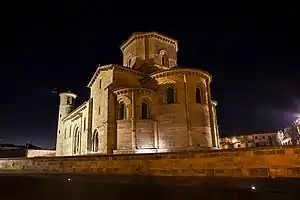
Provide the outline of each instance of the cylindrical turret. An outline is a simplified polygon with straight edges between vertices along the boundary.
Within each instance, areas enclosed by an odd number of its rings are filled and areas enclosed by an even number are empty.
[[[59,93],[60,98],[59,113],[59,119],[63,119],[65,117],[74,110],[75,104],[75,100],[77,96],[76,94],[69,92]]]
[[[64,140],[63,133],[63,125],[62,120],[67,116],[74,110],[75,106],[75,100],[77,96],[76,94],[69,92],[59,93],[60,99],[59,111],[58,120],[57,136],[56,151],[56,155],[59,156],[63,154],[63,138]]]

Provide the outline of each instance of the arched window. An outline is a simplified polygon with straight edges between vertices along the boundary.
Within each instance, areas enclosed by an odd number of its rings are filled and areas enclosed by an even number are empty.
[[[197,87],[196,90],[196,102],[197,104],[201,104],[201,89]]]
[[[80,153],[79,148],[80,150],[80,138],[79,129],[80,128],[76,127],[74,133],[74,140],[73,144],[74,144],[73,148],[74,146],[73,150],[73,154],[78,154]]]
[[[131,57],[128,61],[128,67],[132,66],[131,65]]]
[[[175,91],[173,87],[168,87],[166,91],[167,104],[170,104],[175,103],[175,98],[174,100],[175,92]]]
[[[71,97],[67,97],[67,104],[70,105],[72,104],[72,98]]]
[[[142,102],[141,107],[141,118],[144,119],[149,119],[149,107],[147,102]]]
[[[121,103],[120,106],[120,119],[125,120],[127,117],[127,112],[125,103]]]
[[[168,56],[169,55],[166,54],[162,55],[162,66],[168,67],[169,66],[169,62],[167,61],[169,61]]]
[[[99,145],[98,147],[99,143],[98,133],[99,132],[95,131],[92,138],[92,151],[94,152],[98,152],[98,149]]]

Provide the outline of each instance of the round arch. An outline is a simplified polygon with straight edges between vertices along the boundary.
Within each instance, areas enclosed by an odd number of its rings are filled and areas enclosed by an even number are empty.
[[[133,55],[131,54],[129,54],[126,59],[126,65],[127,67],[131,67],[131,66],[133,62]]]
[[[73,133],[73,154],[79,154],[80,152],[80,133],[79,126],[77,125],[75,125]]]
[[[163,103],[166,104],[173,103],[177,103],[178,101],[177,93],[177,89],[175,85],[176,84],[174,84],[170,81],[166,82],[165,83],[162,87],[160,91],[161,91]]]
[[[160,49],[158,53],[159,53],[160,57],[161,56],[167,55],[168,57],[168,54],[166,50],[164,49]]]
[[[123,102],[127,105],[131,104],[131,99],[128,97],[124,95],[120,95],[122,96],[118,96],[117,99],[118,104],[122,103]]]
[[[99,148],[99,134],[97,130],[98,129],[94,130],[92,137],[92,152],[98,152]]]
[[[166,87],[170,85],[174,86],[174,88],[176,83],[178,83],[174,80],[167,80],[165,81],[160,84],[162,87]]]
[[[199,81],[196,85],[196,87],[199,87],[203,89],[204,91],[206,88],[206,87],[204,83],[200,82]]]
[[[205,85],[202,83],[197,83],[195,89],[195,99],[196,103],[207,104],[207,93]]]
[[[73,137],[75,137],[76,133],[80,132],[79,131],[79,127],[77,123],[74,127],[73,132]]]
[[[129,106],[131,103],[131,99],[128,97],[123,95],[117,98],[117,106],[116,115],[118,120],[125,120],[129,118],[130,116],[130,106]]]
[[[167,52],[165,50],[161,49],[159,52],[159,54],[161,58],[161,65],[165,67],[169,67],[169,56]]]
[[[143,95],[145,96],[140,96],[137,101],[137,104],[139,105],[143,104],[141,103],[145,101],[149,104],[149,106],[153,105],[154,102],[151,97],[147,96]]]

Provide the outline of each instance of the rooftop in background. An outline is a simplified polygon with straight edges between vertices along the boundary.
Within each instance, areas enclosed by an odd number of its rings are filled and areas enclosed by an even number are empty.
[[[36,146],[31,144],[20,145],[10,144],[0,144],[0,158],[19,158],[30,157],[49,156],[55,156],[55,149],[44,149],[41,147]]]
[[[44,148],[37,146],[28,143],[24,145],[19,145],[6,143],[0,143],[0,150],[14,150],[19,149],[17,150],[30,149],[40,149],[40,150]]]

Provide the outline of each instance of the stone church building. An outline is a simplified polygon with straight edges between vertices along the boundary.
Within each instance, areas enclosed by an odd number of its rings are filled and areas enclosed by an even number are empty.
[[[60,99],[56,151],[57,156],[83,155],[96,153],[101,154],[136,153],[150,153],[189,150],[195,150],[205,148],[219,148],[219,137],[216,113],[217,102],[211,99],[210,85],[212,78],[210,74],[202,70],[182,67],[177,66],[178,41],[156,32],[138,32],[133,34],[120,47],[123,54],[123,65],[111,64],[98,67],[88,85],[91,98],[75,109],[76,95],[70,92],[60,93]]]

